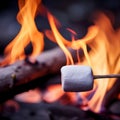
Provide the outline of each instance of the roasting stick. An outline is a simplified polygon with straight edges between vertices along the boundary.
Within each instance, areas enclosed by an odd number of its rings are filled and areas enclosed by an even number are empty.
[[[78,92],[87,91],[93,89],[94,79],[107,78],[120,78],[120,74],[116,74],[102,75],[93,75],[93,74],[92,70],[90,66],[78,65],[66,65],[68,66],[63,66],[61,69],[61,77],[62,87],[65,92]]]
[[[109,74],[107,75],[93,75],[94,80],[95,79],[106,78],[120,78],[120,74]]]

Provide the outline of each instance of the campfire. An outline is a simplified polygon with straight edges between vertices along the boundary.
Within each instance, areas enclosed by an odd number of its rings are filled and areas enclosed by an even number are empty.
[[[20,109],[15,101],[23,101],[26,103],[39,103],[42,101],[49,103],[59,102],[62,105],[70,105],[75,107],[79,110],[86,111],[90,111],[95,114],[98,115],[102,113],[107,113],[110,111],[108,109],[110,104],[115,100],[119,100],[120,96],[119,86],[120,84],[120,44],[120,29],[114,27],[110,16],[103,12],[94,13],[92,24],[88,25],[86,34],[82,37],[78,39],[77,33],[72,29],[66,27],[66,31],[70,34],[71,38],[69,39],[65,37],[60,31],[60,29],[62,26],[59,21],[42,2],[41,0],[18,0],[19,11],[17,15],[17,20],[21,26],[19,33],[15,37],[5,48],[4,53],[0,61],[0,98],[0,102],[8,106],[12,104],[16,109]],[[37,27],[35,20],[37,16],[41,16],[48,20],[49,26],[50,28],[43,31],[39,30]],[[45,42],[45,37],[54,43],[58,46],[49,50],[44,51]],[[26,54],[25,51],[26,47],[31,44],[32,45],[32,49],[30,54]],[[97,76],[93,75],[99,75],[98,79],[94,80]],[[62,68],[64,65],[65,69]],[[11,99],[13,98],[11,103]]]

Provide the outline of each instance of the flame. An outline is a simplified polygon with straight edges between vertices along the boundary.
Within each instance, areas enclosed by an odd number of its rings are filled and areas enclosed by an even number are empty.
[[[89,62],[90,65],[90,62],[87,51],[87,45],[96,35],[98,31],[98,27],[96,26],[92,26],[88,29],[88,33],[87,34],[83,39],[79,39],[75,41],[76,40],[72,40],[70,43],[70,40],[66,40],[60,33],[58,30],[56,24],[55,26],[55,21],[53,16],[48,12],[48,18],[51,28],[53,34],[47,34],[48,32],[46,33],[47,35],[51,40],[52,37],[52,41],[56,41],[57,43],[64,52],[66,56],[67,60],[67,64],[74,64],[72,57],[70,53],[67,49],[66,47],[70,47],[76,50],[80,49],[81,48],[82,48],[86,57]],[[50,36],[51,35],[53,36]]]
[[[37,11],[39,4],[40,6],[41,0],[25,0],[20,0],[18,1],[19,5],[19,8],[20,10],[17,16],[17,19],[20,24],[21,24],[21,28],[19,32],[15,38],[12,41],[5,49],[5,55],[7,56],[3,63],[4,64],[10,64],[16,61],[16,60],[20,60],[25,58],[25,55],[24,50],[26,46],[30,43],[32,43],[33,49],[31,56],[34,57],[35,57],[42,51],[44,46],[43,37],[43,33],[39,32],[35,24],[35,21],[34,21]]]
[[[46,33],[49,38],[58,43],[58,44],[64,52],[66,55],[68,61],[69,59],[72,65],[73,63],[73,62],[70,54],[67,49],[67,47],[70,47],[76,50],[82,49],[84,52],[84,54],[85,56],[83,61],[76,64],[81,64],[90,65],[92,68],[94,74],[98,74],[102,75],[107,74],[120,73],[120,68],[119,70],[120,62],[120,49],[119,51],[120,41],[119,39],[120,35],[120,30],[114,30],[110,21],[108,17],[104,14],[99,14],[99,17],[97,21],[95,21],[95,25],[89,27],[88,29],[88,33],[81,39],[74,40],[70,41],[71,40],[66,40],[60,33],[57,28],[57,26],[55,23],[54,17],[49,13],[48,14],[48,18],[51,28],[52,31],[50,35],[50,31]],[[95,112],[99,112],[103,109],[102,102],[107,91],[111,89],[116,79],[111,80],[109,79],[101,79],[103,80],[98,79],[100,80],[95,80],[94,87],[94,89],[93,90],[88,92],[80,93],[80,95],[86,105],[84,109],[88,108]],[[90,52],[87,50],[87,46],[91,47],[90,48]],[[89,99],[88,100],[88,96],[93,96]]]
[[[99,31],[94,41],[90,44],[89,45],[93,50],[89,53],[92,64],[93,73],[96,74],[114,74],[120,73],[120,68],[119,70],[120,62],[120,49],[119,51],[120,42],[119,37],[120,39],[120,29],[118,30],[114,30],[110,21],[108,17],[103,14],[99,14],[99,18],[95,23],[98,27],[99,25]],[[116,79],[111,80],[109,79],[105,79],[103,83],[103,80],[98,80],[96,81],[97,87],[97,89],[94,95],[90,101],[88,103],[90,108],[95,111],[97,112],[100,111],[102,102],[105,95],[107,91],[111,89],[113,85],[116,80]],[[97,107],[96,105],[97,102]]]
[[[70,53],[66,47],[65,44],[68,46],[69,46],[70,42],[65,39],[59,32],[55,24],[55,21],[53,16],[48,12],[48,18],[50,25],[52,31],[55,38],[55,40],[60,47],[65,53],[67,60],[67,64],[74,64],[72,57]]]
[[[120,35],[120,29],[115,30],[112,26],[112,24],[109,19],[105,14],[101,13],[98,16],[100,17],[95,21],[94,25],[92,25],[88,28],[88,32],[87,33],[83,38],[79,39],[75,39],[74,35],[76,35],[76,33],[71,29],[67,28],[68,31],[72,33],[72,37],[71,40],[67,40],[67,39],[63,37],[59,30],[60,25],[57,24],[59,23],[57,20],[51,13],[47,11],[47,16],[50,26],[51,30],[47,30],[46,29],[45,34],[48,38],[54,42],[56,42],[59,46],[64,52],[66,56],[67,65],[70,64],[79,64],[90,65],[92,68],[94,74],[98,74],[102,75],[105,74],[109,74],[120,73],[120,68],[119,70],[120,62],[120,39],[119,41]],[[17,60],[20,60],[25,58],[26,57],[24,51],[25,47],[30,43],[32,43],[33,49],[31,56],[34,58],[35,57],[43,50],[44,44],[44,37],[42,32],[38,31],[37,27],[34,20],[38,12],[42,13],[40,8],[41,4],[41,0],[18,0],[19,6],[19,12],[17,16],[17,19],[21,26],[21,28],[19,32],[15,38],[12,41],[5,49],[5,55],[6,57],[2,63],[2,65],[11,64]],[[92,91],[77,93],[77,97],[81,99],[82,99],[83,109],[89,109],[95,112],[100,112],[104,106],[102,106],[102,103],[105,95],[112,87],[116,79],[111,80],[109,79],[103,79],[101,80],[99,79],[94,81],[94,88]],[[52,94],[46,94],[43,99],[45,99],[52,95],[54,97],[47,101],[53,101],[61,97],[64,93],[65,92],[61,92],[60,86],[52,86],[48,91]],[[68,50],[68,46],[69,47],[76,50],[82,49],[84,53],[84,57],[82,61],[78,60],[78,63],[74,63],[72,56]],[[71,96],[73,101],[77,100],[73,98],[73,93]],[[58,90],[53,92],[53,88],[54,89]],[[88,48],[89,46],[90,50],[88,51],[87,47]],[[78,58],[79,60],[79,55]],[[57,94],[60,93],[59,95]]]

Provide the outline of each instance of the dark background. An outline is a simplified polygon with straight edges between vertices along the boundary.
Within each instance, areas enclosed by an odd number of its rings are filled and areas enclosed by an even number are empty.
[[[120,1],[118,0],[42,0],[43,4],[51,11],[54,16],[58,18],[62,25],[61,32],[65,38],[71,38],[67,30],[66,32],[66,28],[70,28],[77,32],[77,37],[79,38],[85,35],[87,29],[86,28],[91,24],[91,20],[93,13],[99,10],[99,11],[108,12],[108,11],[112,13],[115,17],[115,26],[119,27],[120,15]],[[18,12],[18,1],[16,0],[0,0],[0,53],[3,53],[3,51],[6,45],[16,36],[20,29],[20,26],[16,19],[16,16]],[[43,17],[39,16],[36,19],[36,25],[37,25],[39,30],[42,31],[43,31],[47,28],[49,28],[49,25],[47,19]],[[55,46],[57,45],[53,43],[47,40],[49,39],[45,38],[45,49],[51,48]],[[30,50],[33,47],[29,47]]]

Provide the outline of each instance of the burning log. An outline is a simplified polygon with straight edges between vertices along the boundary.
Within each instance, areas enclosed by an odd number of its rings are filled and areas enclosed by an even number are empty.
[[[62,78],[62,86],[64,90],[64,91],[73,92],[78,92],[87,91],[93,89],[93,84],[94,79],[105,78],[120,78],[120,74],[116,74],[102,75],[93,75],[93,72],[90,66],[86,66],[82,65],[83,66],[79,65],[81,66],[77,65],[68,65],[70,66],[65,66],[61,68]]]
[[[47,51],[43,52],[42,54],[37,57],[35,62],[32,62],[29,58],[25,60],[18,61],[11,65],[5,67],[1,67],[0,70],[0,94],[1,92],[0,99],[1,99],[0,102],[4,97],[4,93],[8,93],[15,88],[27,83],[28,83],[33,80],[39,77],[42,77],[49,74],[55,74],[59,72],[61,67],[66,64],[66,60],[65,56],[63,52],[60,48],[54,48],[54,49]],[[71,49],[69,49],[69,51],[72,55],[75,62],[77,61],[76,51]],[[13,95],[18,93],[13,91]],[[84,54],[81,51],[80,55]]]

